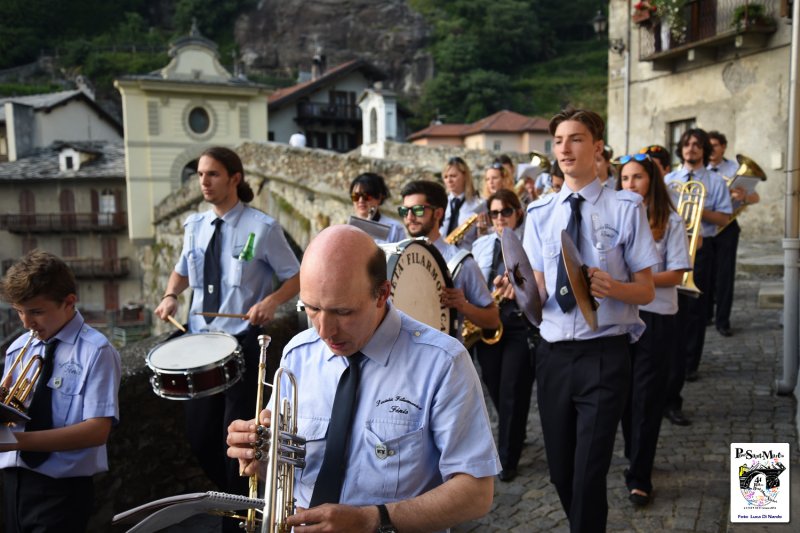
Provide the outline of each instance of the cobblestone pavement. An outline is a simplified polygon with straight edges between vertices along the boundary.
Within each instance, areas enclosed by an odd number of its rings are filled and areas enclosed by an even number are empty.
[[[782,344],[781,310],[756,308],[758,282],[738,281],[732,317],[734,336],[725,339],[709,326],[698,381],[686,384],[683,391],[685,412],[693,424],[687,427],[674,426],[664,419],[653,473],[654,499],[648,507],[636,510],[628,501],[622,472],[627,466],[623,453],[621,431],[618,432],[614,455],[608,476],[609,531],[687,531],[722,532],[791,531],[790,526],[729,524],[729,448],[731,442],[789,442],[792,446],[792,466],[798,466],[797,435],[794,422],[796,404],[794,397],[776,396],[772,391],[772,383],[780,376]],[[453,529],[457,533],[505,531],[515,532],[568,531],[568,523],[555,491],[549,480],[534,389],[533,405],[529,419],[527,444],[521,459],[518,477],[511,483],[496,482],[493,507],[488,516]],[[791,500],[800,501],[796,482]],[[794,524],[798,523],[800,516],[794,514]]]

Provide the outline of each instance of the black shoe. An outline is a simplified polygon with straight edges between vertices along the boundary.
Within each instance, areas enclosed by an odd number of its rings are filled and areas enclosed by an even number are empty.
[[[499,477],[500,481],[507,482],[514,480],[517,476],[517,469],[512,468],[510,469],[504,469],[500,471]]]
[[[672,424],[682,426],[687,426],[691,424],[691,421],[685,417],[681,410],[673,409],[665,411],[664,415]]]
[[[694,370],[695,371],[688,371],[686,375],[685,380],[688,382],[694,382],[698,381],[699,377],[698,371]]]
[[[640,494],[632,492],[629,495],[629,500],[637,507],[642,507],[647,506],[650,502],[650,496],[647,494]]]
[[[721,327],[719,326],[716,328],[720,335],[724,337],[729,337],[733,336],[732,330],[728,327]]]

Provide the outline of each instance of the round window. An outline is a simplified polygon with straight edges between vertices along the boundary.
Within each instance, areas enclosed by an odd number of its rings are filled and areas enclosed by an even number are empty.
[[[210,118],[208,113],[203,107],[195,107],[190,111],[188,119],[190,128],[195,134],[202,134],[208,132],[210,125]]]

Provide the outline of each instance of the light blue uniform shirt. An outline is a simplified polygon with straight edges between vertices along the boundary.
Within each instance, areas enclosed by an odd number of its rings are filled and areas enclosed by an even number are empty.
[[[493,476],[501,470],[479,380],[466,350],[458,341],[411,318],[389,305],[387,315],[362,350],[361,376],[347,454],[347,461],[340,502],[344,504],[362,506],[405,500],[429,491],[461,472],[477,478]],[[298,434],[306,438],[306,468],[297,471],[294,495],[299,507],[308,507],[325,452],[326,435],[338,382],[350,360],[334,355],[311,327],[295,336],[285,348],[281,365],[295,373],[298,385]]]
[[[118,395],[121,373],[120,355],[101,333],[87,325],[80,313],[76,311],[75,316],[52,338],[60,341],[56,348],[53,373],[47,384],[52,390],[52,412],[54,429],[71,426],[93,418],[112,417],[115,425],[119,419]],[[0,453],[0,468],[17,467],[29,469],[54,478],[89,476],[108,470],[106,445],[73,450],[53,452],[40,466],[32,469],[20,459],[17,451]],[[44,355],[46,343],[36,339],[31,344],[23,359],[23,364],[16,368],[13,377],[14,381],[33,355]],[[19,337],[8,349],[4,367],[9,370],[13,362],[29,337],[27,333]],[[24,430],[24,423],[10,428],[16,432]],[[27,402],[32,400],[33,392]]]
[[[391,243],[398,242],[407,239],[406,229],[402,222],[381,213],[379,213],[379,218],[372,220],[390,226],[390,230],[386,240],[374,239],[376,244]]]
[[[501,236],[495,232],[478,238],[473,245],[472,252],[474,258],[479,268],[488,287],[494,281],[489,279],[491,272],[495,243]],[[503,275],[505,272],[505,265],[502,260],[498,266],[497,275]],[[514,230],[521,241],[524,225],[524,223]]]
[[[718,175],[704,168],[693,171],[694,175],[693,180],[701,182],[705,187],[706,191],[706,195],[703,208],[727,214],[732,214],[732,209],[730,195],[723,179]],[[664,179],[667,184],[673,181],[683,183],[688,181],[689,170],[684,167],[666,175]],[[712,223],[703,221],[701,224],[703,237],[713,237],[718,230],[718,226]]]
[[[581,340],[625,334],[629,335],[631,343],[636,341],[644,330],[644,324],[638,317],[638,307],[610,298],[601,299],[597,313],[598,329],[592,332],[576,305],[569,313],[563,313],[555,298],[557,269],[561,248],[561,231],[566,229],[572,211],[567,197],[573,193],[565,183],[559,193],[545,196],[528,207],[523,245],[535,271],[543,272],[548,296],[543,305],[543,316],[540,332],[543,338],[549,342]],[[601,185],[598,178],[578,192],[586,199],[581,204],[581,241],[578,245],[583,262],[588,267],[596,267],[607,272],[616,280],[625,282],[632,281],[632,274],[658,264],[658,257],[640,195],[627,191],[614,191]]]
[[[255,304],[273,292],[273,275],[283,282],[299,272],[299,263],[286,240],[281,227],[275,220],[262,212],[240,202],[223,216],[222,232],[221,284],[220,313],[245,314]],[[248,321],[235,318],[214,318],[208,325],[203,317],[193,313],[203,311],[204,289],[203,285],[204,259],[205,251],[214,232],[213,221],[217,218],[213,210],[190,215],[184,224],[184,238],[183,249],[175,268],[176,273],[188,277],[193,296],[189,317],[189,331],[194,333],[205,331],[224,331],[233,335],[244,332],[249,325]],[[249,261],[241,261],[237,258],[244,247],[251,232],[255,234],[254,258]]]
[[[739,168],[739,162],[723,158],[723,160],[716,168],[711,162],[707,167],[707,169],[723,178],[723,183],[725,178],[729,179],[734,177]],[[738,202],[731,199],[732,205],[732,209],[734,210],[740,207],[741,202]],[[728,187],[726,183],[726,188]]]
[[[457,197],[463,200],[461,207],[460,205],[457,227],[466,221],[472,215],[486,212],[485,200],[476,195],[470,200],[465,200],[465,192]],[[467,249],[471,249],[473,243],[477,237],[477,224],[473,224],[462,241],[459,243],[458,248]],[[451,200],[456,197],[451,192],[448,196],[448,201],[441,227],[441,231],[446,231],[448,227],[451,216]]]
[[[465,299],[470,303],[478,307],[485,307],[494,302],[492,295],[484,281],[482,273],[475,260],[472,256],[467,256],[461,263],[461,267],[457,275],[453,280],[454,287],[461,289],[464,293]],[[455,246],[447,244],[442,236],[433,243],[447,263],[460,252],[459,248]],[[462,340],[461,332],[464,320],[464,316],[460,311],[457,315],[457,333],[456,338]]]
[[[691,270],[692,266],[688,248],[688,242],[684,219],[675,212],[671,210],[664,235],[661,240],[656,241],[656,247],[660,262],[652,267],[653,274],[661,272],[679,270]],[[640,310],[666,315],[672,315],[678,312],[678,302],[677,287],[655,287],[655,299],[647,305],[640,306]]]

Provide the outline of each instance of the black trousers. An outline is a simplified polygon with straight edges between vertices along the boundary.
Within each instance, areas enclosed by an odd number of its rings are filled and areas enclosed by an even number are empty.
[[[503,470],[516,469],[520,458],[525,438],[535,372],[534,361],[534,354],[532,350],[534,330],[530,330],[522,318],[516,316],[516,319],[504,320],[504,330],[501,340],[492,346],[481,342],[477,345],[476,352],[481,371],[481,375],[498,414],[498,452]]]
[[[714,289],[709,302],[707,319],[714,321],[716,328],[726,329],[730,328],[730,318],[734,294],[735,274],[739,238],[741,230],[738,222],[734,221],[729,225],[713,239],[714,248],[714,263],[711,276],[711,283]]]
[[[686,304],[686,319],[684,327],[686,341],[685,345],[687,354],[686,365],[686,372],[694,372],[698,370],[704,346],[708,308],[710,301],[710,291],[714,291],[712,280],[715,257],[715,237],[704,237],[702,247],[696,251],[693,273],[695,283],[702,293],[698,298],[688,298]]]
[[[185,401],[186,430],[190,446],[202,468],[211,481],[223,492],[244,495],[248,495],[249,485],[249,478],[240,476],[238,461],[227,457],[227,428],[234,419],[250,419],[255,417],[258,374],[259,347],[257,338],[262,328],[250,326],[245,333],[237,337],[245,359],[245,371],[243,379],[225,391],[208,397]],[[224,520],[225,531],[235,531],[239,528],[233,520]],[[272,380],[268,374],[267,380]]]
[[[4,468],[3,477],[5,499],[4,503],[5,529],[6,533],[37,533],[64,532],[77,533],[86,531],[94,501],[93,477],[76,477],[56,479],[24,468]]]
[[[665,402],[665,394],[669,369],[669,357],[672,350],[672,342],[676,334],[675,326],[676,320],[675,315],[663,315],[640,310],[640,317],[645,322],[646,330],[637,342],[631,346],[631,383],[630,392],[622,419],[622,426],[625,443],[625,455],[629,460],[629,467],[626,474],[626,484],[629,490],[638,489],[648,493],[652,491],[651,476]]]
[[[536,352],[537,395],[550,477],[556,488],[562,505],[569,519],[571,532],[605,531],[608,511],[606,479],[612,456],[616,432],[625,404],[630,384],[630,355],[627,335],[583,341],[551,343],[542,340]]]
[[[688,310],[692,298],[678,292],[678,312],[675,316],[674,323],[676,334],[670,347],[665,397],[665,410],[682,410],[682,399],[681,392],[685,383],[688,353],[685,338],[680,332],[687,332]]]

